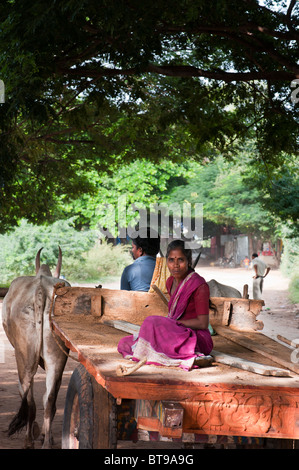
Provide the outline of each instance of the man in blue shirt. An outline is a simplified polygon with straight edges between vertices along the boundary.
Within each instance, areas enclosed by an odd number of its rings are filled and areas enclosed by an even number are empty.
[[[151,233],[151,229],[147,229],[146,237],[139,236],[133,239],[132,240],[132,255],[135,261],[124,269],[121,278],[121,290],[144,291],[149,291],[152,278],[156,262],[156,256],[159,252],[160,248],[160,237],[156,232],[154,237],[150,237]]]

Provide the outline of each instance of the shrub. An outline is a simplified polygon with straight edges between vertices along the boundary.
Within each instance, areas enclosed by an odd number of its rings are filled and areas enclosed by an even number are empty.
[[[299,303],[299,238],[295,237],[291,238],[286,236],[283,240],[284,248],[281,265],[281,271],[290,279],[289,290],[289,296],[291,301],[295,303]]]
[[[299,239],[286,239],[283,240],[284,246],[284,251],[282,256],[281,269],[284,274],[288,277],[291,277],[295,271],[299,273],[299,256],[298,252],[299,246]]]
[[[29,223],[25,220],[22,220],[19,226],[10,232],[0,236],[0,285],[4,286],[8,284],[16,277],[24,275],[35,275],[35,258],[38,250],[44,246],[41,256],[41,263],[47,263],[52,270],[56,265],[58,257],[58,245],[62,248],[63,255],[62,274],[64,270],[64,264],[68,259],[74,261],[80,260],[83,252],[88,251],[94,244],[98,234],[94,231],[77,231],[73,226],[73,219],[59,221],[47,226],[37,226]]]
[[[35,274],[35,258],[38,250],[44,246],[41,256],[41,263],[48,263],[51,269],[56,267],[58,256],[58,244],[61,248],[63,253],[62,269],[61,274],[71,282],[95,282],[99,283],[108,278],[112,278],[120,275],[124,267],[132,262],[128,247],[120,245],[114,246],[98,240],[98,232],[91,230],[76,230],[73,226],[73,219],[59,221],[47,226],[37,226],[29,223],[25,220],[21,221],[20,226],[8,233],[0,236],[0,286],[9,285],[12,280],[18,276]]]
[[[294,303],[299,303],[299,273],[295,273],[291,278],[291,280],[289,286],[289,292],[290,300]]]
[[[86,253],[82,254],[81,259],[77,259],[69,258],[64,261],[64,271],[65,275],[70,282],[80,282],[80,281],[101,283],[103,280],[120,276],[124,267],[132,262],[128,247],[120,245],[114,246],[105,242],[101,243],[103,244],[97,243]]]

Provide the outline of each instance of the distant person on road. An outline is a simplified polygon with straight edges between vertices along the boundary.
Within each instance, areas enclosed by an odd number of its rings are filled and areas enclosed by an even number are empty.
[[[127,266],[124,270],[121,277],[121,290],[138,291],[143,291],[147,292],[149,291],[156,263],[156,256],[160,250],[160,236],[149,228],[145,229],[140,229],[140,234],[136,238],[132,238],[132,254],[134,261],[131,265]]]
[[[266,267],[268,266],[259,258],[257,253],[253,253],[252,256],[252,266],[254,271],[253,282],[253,299],[263,300],[262,299],[263,281],[265,277],[266,277],[270,270],[270,267]]]

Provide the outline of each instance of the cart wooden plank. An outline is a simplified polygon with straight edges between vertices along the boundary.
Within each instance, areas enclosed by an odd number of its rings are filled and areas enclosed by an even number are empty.
[[[82,290],[73,291],[77,288],[68,288],[72,290],[61,291],[55,302],[53,325],[55,331],[92,376],[103,387],[116,399],[153,400],[163,400],[181,403],[184,409],[183,432],[225,435],[234,435],[299,439],[299,376],[294,373],[289,377],[265,376],[215,363],[210,367],[186,371],[173,367],[145,365],[132,375],[120,377],[116,373],[117,366],[121,364],[128,365],[128,361],[122,358],[117,349],[118,342],[126,333],[104,324],[104,320],[122,320],[140,324],[148,314],[166,314],[162,299],[147,296],[156,294],[120,296],[118,300],[113,299],[115,292],[106,294],[103,289]],[[215,350],[241,358],[277,368],[277,363],[272,359],[217,334],[213,339]],[[290,349],[280,343],[279,355],[290,353]],[[264,334],[255,332],[261,340]],[[219,324],[223,325],[221,315],[219,315]],[[227,326],[222,328],[237,332]],[[253,307],[248,311],[251,318]],[[232,311],[231,322],[233,323],[234,311]],[[257,326],[254,322],[251,331]],[[244,332],[237,333],[243,336]]]
[[[299,367],[298,363],[293,363],[291,359],[291,350],[288,348],[262,334],[255,332],[245,332],[241,334],[228,328],[217,326],[216,330],[220,335],[238,344],[258,353],[263,357],[266,357],[272,360],[278,364],[298,374],[299,374]]]
[[[228,366],[216,364],[208,368],[196,369],[187,372],[179,369],[145,365],[133,375],[121,377],[117,376],[116,369],[120,363],[129,364],[117,352],[118,341],[124,334],[106,325],[88,322],[86,316],[82,322],[68,317],[67,322],[61,318],[54,320],[55,330],[71,350],[77,354],[78,359],[101,386],[117,399],[165,400],[179,402],[184,408],[184,432],[226,435],[235,435],[299,439],[299,381],[297,377],[265,377],[246,371],[234,369]],[[213,338],[217,350],[231,352],[235,355],[248,357],[248,350],[218,336]],[[251,352],[249,358],[254,360],[262,358]]]
[[[268,366],[242,358],[221,352],[217,351],[214,348],[208,357],[209,358],[214,358],[214,362],[227,365],[263,375],[270,375],[282,377],[287,377],[292,375],[289,370],[279,368],[271,366]],[[140,328],[140,326],[121,320],[115,320],[117,321],[109,320],[104,320],[104,324],[111,326],[117,329],[128,333],[134,335],[138,335]],[[205,356],[201,357],[198,357],[195,362],[196,366],[200,366],[200,361],[204,362],[201,366],[204,367],[207,361]],[[208,362],[211,363],[210,359]]]
[[[167,309],[165,304],[158,294],[90,288],[74,288],[66,287],[58,289],[54,311],[55,315],[54,322],[56,331],[73,351],[77,352],[79,359],[94,363],[94,374],[98,376],[101,383],[105,382],[105,374],[109,374],[109,381],[112,377],[116,382],[123,379],[115,376],[116,366],[122,362],[129,363],[117,351],[117,345],[119,341],[125,334],[103,323],[111,321],[126,321],[140,326],[147,315],[167,315]],[[193,370],[189,373],[175,368],[144,366],[135,375],[139,377],[147,377],[149,373],[152,380],[161,380],[161,373],[166,380],[181,380],[189,382],[194,379],[196,383],[203,378],[210,383],[215,382],[214,369],[204,369],[199,371]],[[224,342],[222,337],[217,336],[213,338],[216,349],[224,353],[234,355],[244,359],[263,363],[273,367],[277,366],[272,357],[266,358],[257,352],[251,351],[227,339]],[[223,298],[212,298],[218,305],[217,320],[213,325],[220,330],[229,330],[233,335],[236,323],[233,319],[235,312],[231,313],[232,321],[230,328],[219,326],[223,324],[223,318],[227,318],[227,314],[221,315],[221,309],[228,300]],[[229,299],[232,305],[237,305],[237,317],[239,312],[239,305],[246,305],[242,312],[249,312],[249,317],[256,316],[262,304],[248,299]],[[260,338],[265,338],[270,345],[276,344],[276,353],[281,356],[289,354],[289,348],[261,335]],[[236,383],[236,376],[231,374],[231,368],[228,367],[228,374],[221,372],[219,378],[226,383]],[[268,378],[266,384],[271,386],[268,380],[278,380],[278,384],[282,385],[281,380],[292,380],[294,379]],[[248,379],[246,375],[241,381],[247,380],[251,384],[255,383],[251,373]],[[246,336],[247,332],[242,332],[241,338]],[[99,305],[98,311],[94,306]],[[254,331],[255,324],[250,331]],[[221,371],[217,370],[217,374]]]

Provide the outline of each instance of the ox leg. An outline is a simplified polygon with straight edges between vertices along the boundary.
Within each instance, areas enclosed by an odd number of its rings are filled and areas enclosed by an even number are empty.
[[[58,393],[60,388],[63,371],[66,363],[67,357],[64,355],[59,358],[56,357],[56,362],[52,362],[50,365],[46,363],[46,392],[44,396],[44,417],[43,428],[44,440],[43,447],[44,449],[51,448],[53,444],[52,431],[52,422],[54,418],[56,411],[56,402]]]
[[[28,410],[28,418],[26,430],[25,444],[25,448],[34,448],[34,440],[38,437],[39,433],[39,429],[38,425],[35,421],[36,413],[36,407],[34,399],[33,390],[33,380],[27,396]]]
[[[28,377],[27,371],[20,367],[18,371],[19,377],[19,391],[21,396],[22,402],[20,408],[18,412],[10,424],[9,429],[9,435],[11,435],[18,431],[22,429],[22,427],[26,426],[26,433],[25,437],[24,448],[34,448],[34,440],[38,431],[38,426],[35,421],[36,413],[36,407],[33,394],[33,378]]]

